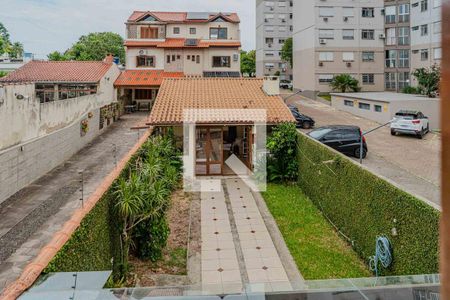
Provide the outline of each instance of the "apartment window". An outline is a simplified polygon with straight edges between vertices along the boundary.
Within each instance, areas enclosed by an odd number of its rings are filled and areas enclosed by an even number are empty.
[[[334,39],[334,30],[332,29],[319,29],[319,38],[322,39]]]
[[[363,29],[361,33],[362,34],[361,36],[362,40],[374,40],[374,36],[375,34],[374,30],[371,30]]]
[[[196,28],[190,28],[189,30],[191,35],[195,35],[196,33]]]
[[[398,74],[398,87],[400,90],[410,85],[410,73],[408,72],[401,72],[399,73]]]
[[[352,29],[343,29],[343,36],[343,40],[354,40],[354,30]]]
[[[362,61],[365,62],[373,62],[375,59],[375,53],[372,51],[366,51],[362,52]]]
[[[410,4],[401,4],[398,6],[399,18],[399,22],[401,23],[405,22],[409,22],[410,17]]]
[[[284,39],[280,39],[279,38],[278,43],[282,45],[283,44],[284,44],[286,40]]]
[[[274,68],[275,66],[275,64],[273,63],[265,63],[265,68],[270,70]]]
[[[385,53],[385,67],[388,68],[394,68],[396,67],[397,51],[398,50],[386,50]]]
[[[286,15],[285,14],[281,14],[280,13],[279,18],[282,23],[285,23],[286,21]]]
[[[424,49],[420,50],[421,57],[421,61],[427,61],[429,56],[428,53],[428,49]]]
[[[213,56],[213,67],[218,68],[223,68],[225,67],[230,68],[231,66],[231,57],[229,56]]]
[[[334,15],[334,7],[319,7],[319,17],[333,17]]]
[[[360,109],[369,110],[370,110],[370,104],[361,102],[360,101],[358,105]]]
[[[272,38],[266,38],[266,44],[273,44],[274,43],[274,39]]]
[[[374,16],[374,8],[370,8],[364,7],[366,8],[362,8],[362,17],[367,18],[373,18]]]
[[[344,105],[346,106],[353,107],[354,105],[354,101],[348,100],[344,100]]]
[[[421,12],[424,12],[428,10],[428,0],[422,0],[420,3]]]
[[[362,81],[363,85],[373,85],[374,83],[374,74],[362,74]]]
[[[274,17],[274,15],[272,14],[265,14],[265,22],[267,22],[271,21]]]
[[[171,63],[171,56],[169,55],[167,55],[166,59],[166,63],[169,64]]]
[[[389,28],[387,29],[386,30],[386,42],[385,40],[386,45],[396,45],[397,41],[396,34],[396,28]]]
[[[142,56],[137,56],[137,62],[136,66],[139,67],[155,67],[155,57],[153,56],[148,56],[140,55]]]
[[[280,31],[278,32],[286,32],[287,31],[287,27],[285,26],[279,26],[278,30]]]
[[[396,22],[396,10],[397,10],[396,6],[386,6],[385,9],[385,21],[387,24],[391,24]]]
[[[227,28],[210,28],[210,39],[228,39]]]
[[[440,48],[434,48],[434,59],[437,60],[443,59],[442,58],[442,48],[438,47]]]
[[[428,34],[428,24],[425,24],[420,26],[421,36],[427,36]]]
[[[280,1],[279,3],[278,1],[278,6],[281,7],[286,7],[287,5],[286,6],[286,1]]]
[[[354,17],[354,7],[343,7],[343,17]]]
[[[398,30],[398,45],[409,45],[410,43],[410,28],[408,27],[399,27]]]
[[[146,27],[141,27],[141,29],[140,33],[141,33],[140,37],[143,39],[157,39],[158,37],[158,28]]]
[[[330,61],[334,61],[334,53],[332,52],[319,52],[319,61],[323,62]]]
[[[396,73],[385,73],[385,88],[388,90],[395,90],[396,88]]]
[[[173,34],[180,34],[180,27],[174,27],[173,30]]]
[[[265,1],[265,6],[268,7],[274,7],[275,3],[272,1]]]
[[[320,74],[319,76],[318,74],[318,79],[320,84],[328,84],[332,82],[334,76],[331,74]]]
[[[197,55],[196,58],[196,63],[199,64],[200,64],[200,55]]]
[[[274,31],[274,27],[272,26],[265,26],[265,31],[268,32],[273,32]]]
[[[274,56],[274,52],[272,51],[266,51],[265,54],[266,57],[273,57]]]
[[[377,112],[382,112],[382,106],[380,105],[374,105],[374,111]]]
[[[409,68],[409,50],[405,49],[401,49],[403,50],[398,50],[399,58],[399,68]]]
[[[442,25],[441,21],[439,21],[434,23],[433,24],[433,33],[436,34],[441,34]]]
[[[344,52],[342,53],[343,61],[346,62],[350,62],[354,61],[354,52]]]

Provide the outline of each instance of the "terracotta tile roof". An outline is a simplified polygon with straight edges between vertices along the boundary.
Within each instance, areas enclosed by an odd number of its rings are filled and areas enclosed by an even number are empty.
[[[184,77],[184,73],[174,72],[165,72],[161,70],[127,70],[122,72],[115,82],[113,86],[160,86],[164,78]]]
[[[109,62],[97,61],[31,61],[20,68],[12,72],[6,76],[0,79],[0,82],[63,82],[92,83],[100,81],[105,74],[111,67],[112,63]]]
[[[268,123],[273,124],[284,122],[294,122],[292,115],[280,96],[269,96],[262,90],[263,80],[259,79],[237,78],[174,78],[170,79],[166,79],[161,86],[153,108],[148,120],[149,125],[178,125],[183,123],[185,109],[196,109],[203,110],[208,109],[213,110],[211,114],[206,117],[214,117],[210,120],[201,122],[206,123],[228,124],[233,123],[253,123],[256,116],[254,112],[257,110],[266,110]],[[241,110],[245,110],[237,114],[233,115],[231,110]]]
[[[216,40],[212,41],[198,40],[198,44],[195,46],[186,46],[186,39],[182,38],[169,38],[162,41],[138,40],[129,40],[125,41],[124,45],[128,47],[146,47],[169,48],[198,48],[221,47],[241,47],[241,43],[238,41],[226,41]]]
[[[135,22],[140,20],[148,15],[150,15],[162,22],[173,23],[206,23],[211,21],[218,17],[221,17],[230,22],[236,23],[240,22],[239,16],[235,13],[206,13],[209,15],[209,19],[201,20],[203,19],[188,19],[188,12],[164,12],[142,11],[134,11],[130,17],[129,16],[128,22]]]

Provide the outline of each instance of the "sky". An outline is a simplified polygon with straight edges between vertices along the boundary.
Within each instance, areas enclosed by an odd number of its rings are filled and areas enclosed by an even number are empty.
[[[33,53],[39,58],[45,58],[47,54],[56,50],[64,51],[77,41],[80,36],[92,32],[99,32],[110,31],[125,35],[125,22],[133,10],[178,11],[202,11],[237,12],[241,20],[241,39],[244,50],[250,50],[255,48],[255,0],[0,0],[0,21],[8,29],[12,42],[18,41],[24,44],[25,51]]]

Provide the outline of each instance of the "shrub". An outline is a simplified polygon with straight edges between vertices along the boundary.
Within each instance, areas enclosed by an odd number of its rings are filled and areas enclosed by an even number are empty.
[[[375,252],[375,240],[377,236],[384,235],[390,239],[393,249],[393,262],[389,269],[381,271],[383,275],[401,275],[437,273],[439,269],[438,265],[439,223],[440,213],[429,205],[362,168],[348,159],[302,134],[299,134],[299,159],[300,168],[298,181],[301,188],[324,214],[347,236],[352,240],[354,249],[366,262]],[[393,228],[396,229],[397,234],[393,234]]]
[[[267,161],[267,173],[269,181],[294,181],[297,179],[298,163],[296,159],[297,155],[297,131],[295,125],[292,123],[285,123],[274,127],[272,133],[268,136],[267,143],[267,148],[270,153],[270,155]]]
[[[163,249],[165,248],[170,231],[166,216],[162,218],[150,219],[145,221],[141,223],[137,226],[133,235],[133,240],[135,241],[136,251],[136,255],[140,258],[146,260],[150,260],[153,262],[160,260],[162,257]]]
[[[419,87],[405,86],[401,91],[402,93],[407,94],[421,94],[422,92],[420,88]]]
[[[358,80],[354,78],[349,74],[341,74],[334,77],[331,82],[330,85],[333,91],[341,92],[344,93],[348,91],[356,92],[360,92],[359,82]]]

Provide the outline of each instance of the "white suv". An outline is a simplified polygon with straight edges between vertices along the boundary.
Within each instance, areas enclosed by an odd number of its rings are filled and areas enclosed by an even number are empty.
[[[418,111],[412,111],[402,110],[395,114],[394,120],[391,124],[391,134],[394,135],[398,133],[405,134],[409,134],[416,135],[421,140],[425,135],[425,134],[429,132],[429,122],[428,117],[424,116],[422,112]]]

